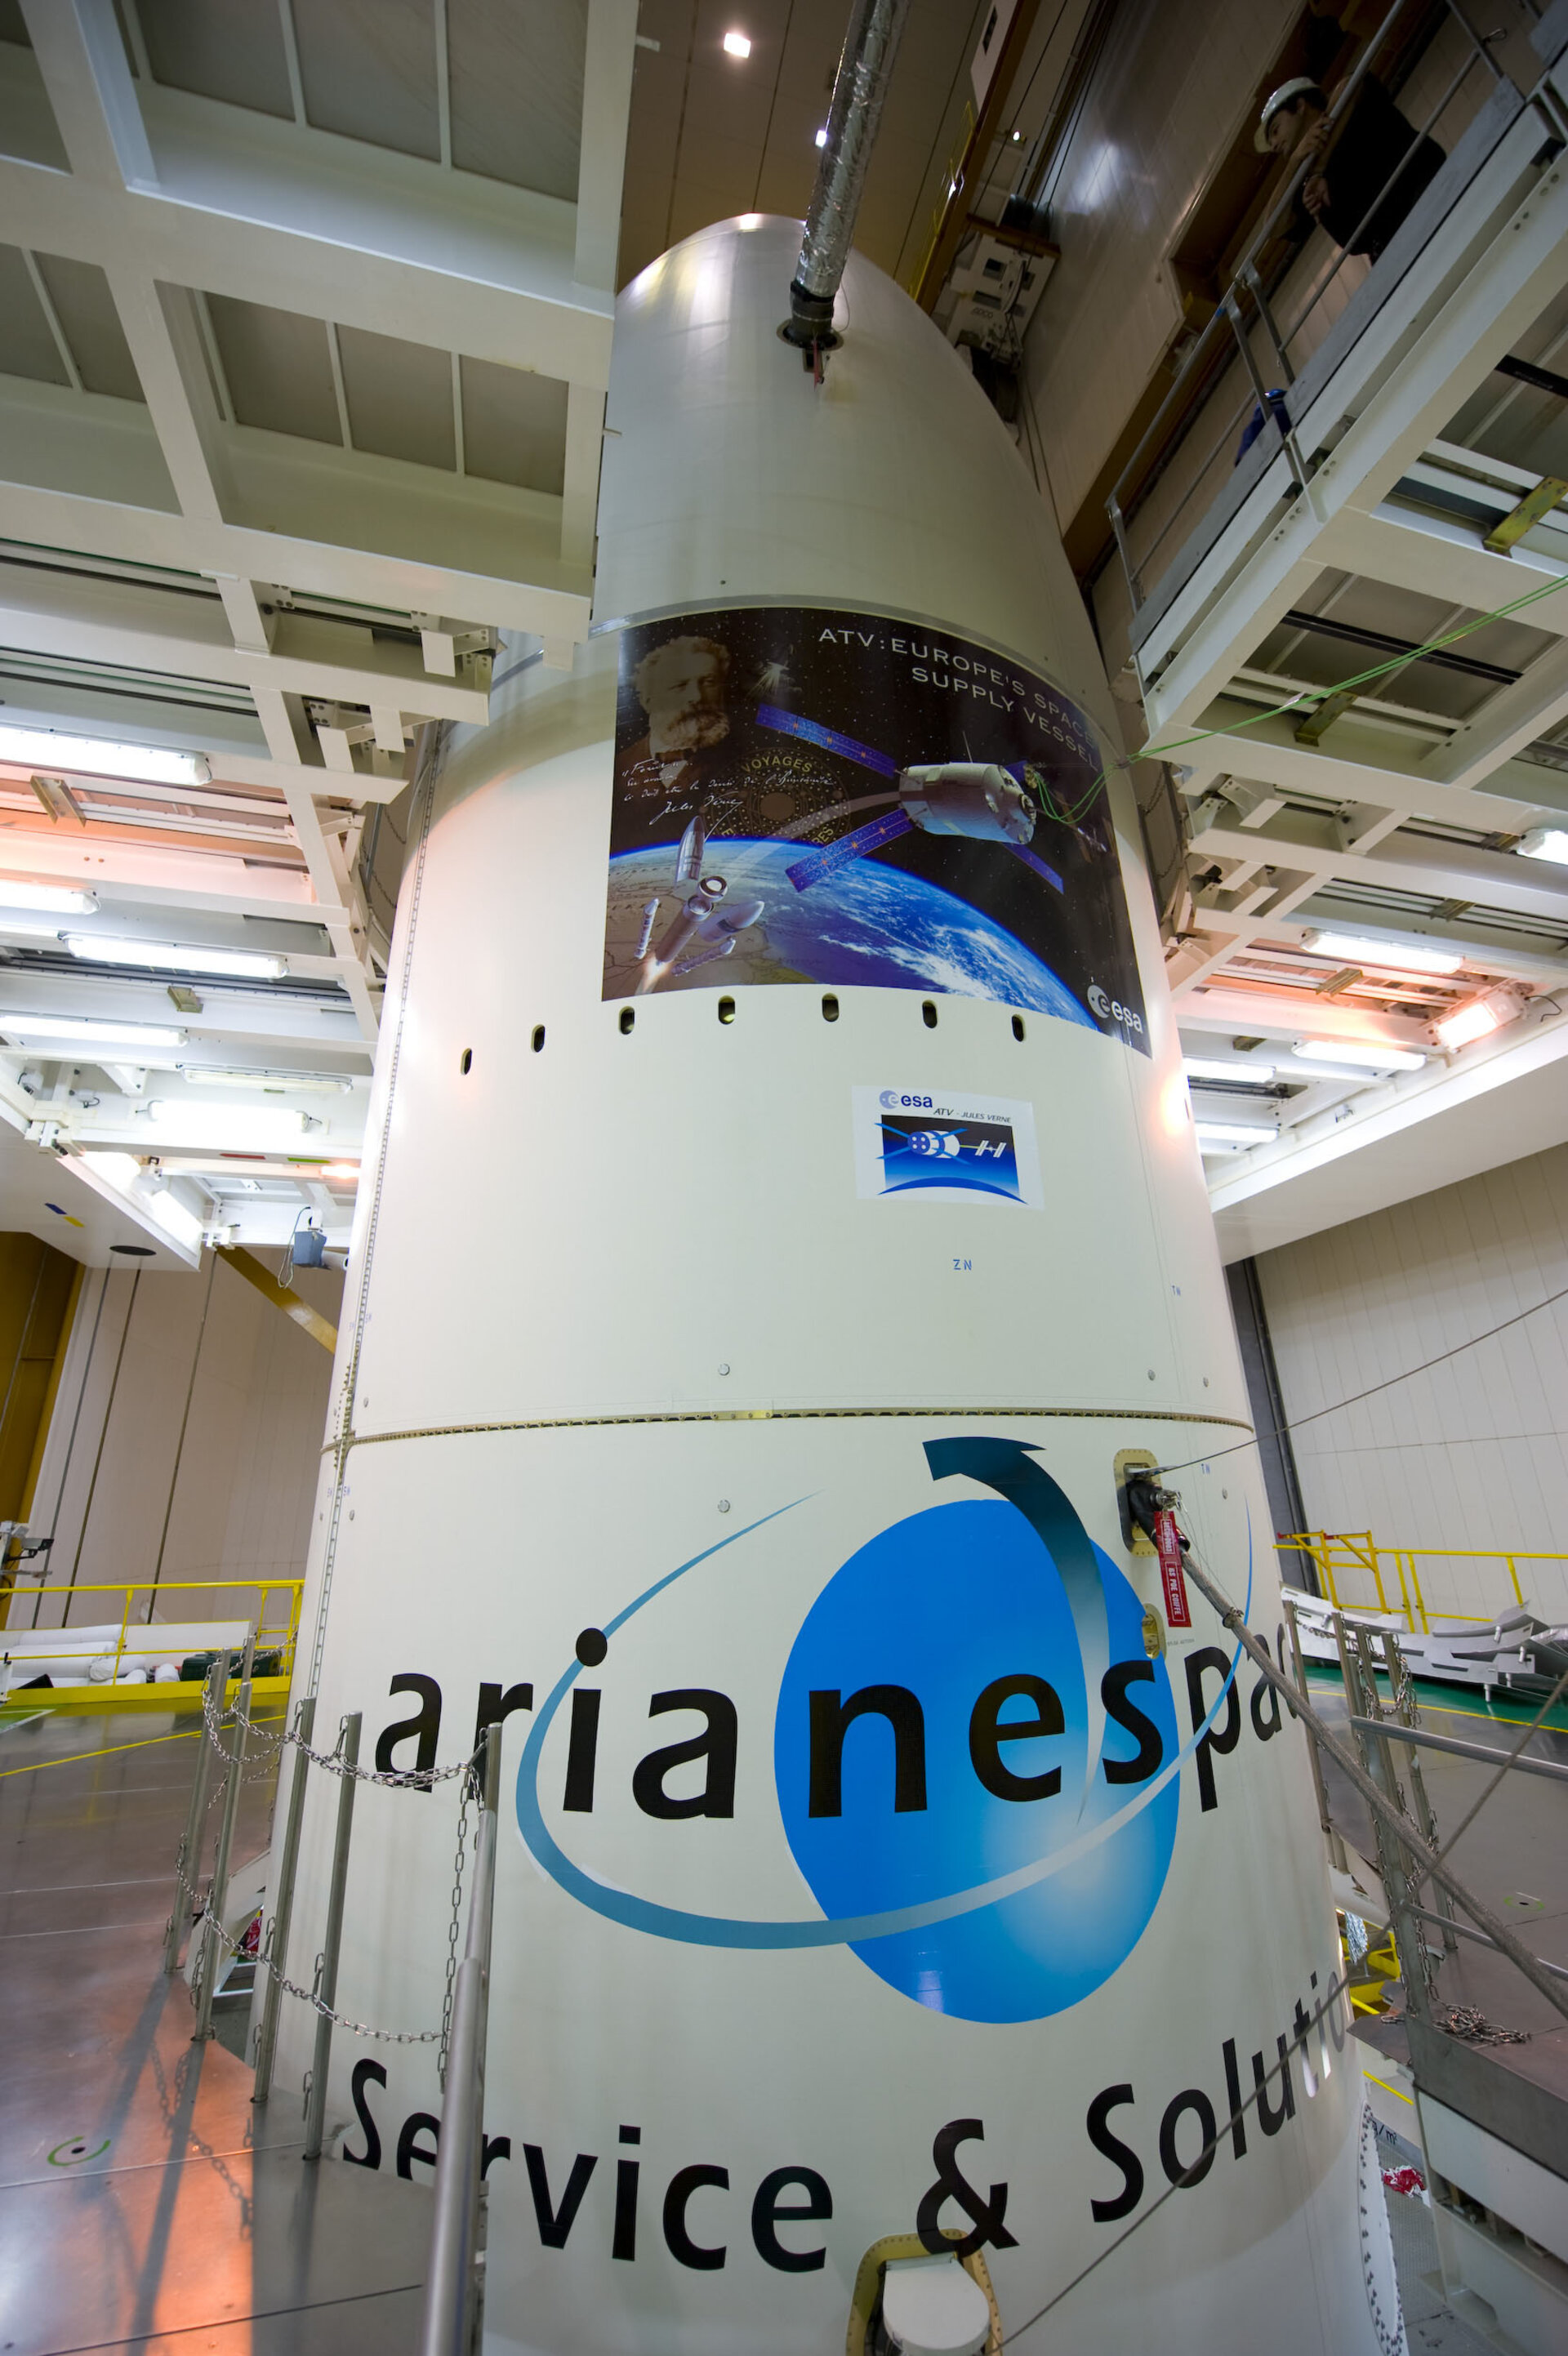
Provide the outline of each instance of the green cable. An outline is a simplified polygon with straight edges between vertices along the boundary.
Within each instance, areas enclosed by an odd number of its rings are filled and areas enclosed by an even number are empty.
[[[1533,589],[1397,657],[1391,658],[1327,688],[1300,690],[1279,705],[1262,710],[1232,727],[1198,730],[1170,744],[1154,745],[1111,766],[1128,770],[1138,760],[1165,758],[1191,745],[1237,734],[1303,706],[1315,710],[1338,694],[1356,690],[1439,650],[1568,586],[1567,573]],[[1073,825],[1097,798],[1110,774],[1109,766],[1100,772],[1083,797],[1066,812],[1057,807],[1043,778],[1038,785],[1047,815],[1065,825]]]

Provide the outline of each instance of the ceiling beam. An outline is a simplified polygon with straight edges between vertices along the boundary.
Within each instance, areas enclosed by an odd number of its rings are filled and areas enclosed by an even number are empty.
[[[275,580],[301,592],[410,612],[435,611],[469,623],[582,640],[591,615],[591,575],[585,565],[562,563],[558,520],[547,526],[508,512],[504,493],[492,500],[492,529],[482,535],[467,531],[459,502],[444,498],[441,477],[426,486],[343,484],[381,514],[391,546],[371,546],[224,521],[188,519],[127,497],[94,496],[16,477],[0,481],[0,536],[36,545],[220,576]],[[500,555],[499,519],[511,556],[527,573],[501,573],[465,561],[446,562],[429,552],[476,539],[492,543],[473,552]],[[342,483],[349,469],[315,466],[313,492],[329,502],[335,476]],[[0,399],[0,448],[16,452],[8,397]],[[392,472],[392,462],[371,462],[368,473]],[[339,463],[353,454],[322,454]],[[403,477],[428,471],[404,467]]]
[[[10,239],[28,248],[107,267],[139,270],[163,284],[198,289],[403,339],[416,322],[418,342],[571,381],[607,387],[615,299],[610,292],[575,283],[575,206],[426,167],[413,175],[397,168],[413,160],[209,102],[196,111],[170,105],[174,92],[149,92],[146,112],[166,134],[154,142],[155,185],[113,187],[11,158],[0,159],[0,206]],[[70,0],[48,0],[46,14],[70,14]],[[58,112],[64,86],[45,77]]]
[[[1293,714],[1275,714],[1239,696],[1220,694],[1202,714],[1205,742],[1173,747],[1168,757],[1188,774],[1179,781],[1190,799],[1226,775],[1335,802],[1364,802],[1401,813],[1489,831],[1517,831],[1537,813],[1568,809],[1568,776],[1516,760],[1499,763],[1482,785],[1446,785],[1424,766],[1433,737],[1359,716],[1352,706],[1317,745],[1296,741]]]
[[[1498,689],[1473,719],[1462,725],[1445,744],[1429,754],[1423,766],[1445,786],[1473,787],[1568,715],[1568,637],[1564,637],[1529,666],[1515,683]]]
[[[1284,810],[1257,829],[1210,827],[1197,839],[1195,852],[1253,862],[1262,860],[1291,869],[1309,867],[1323,879],[1396,887],[1446,900],[1469,899],[1499,911],[1539,916],[1553,924],[1568,924],[1568,870],[1517,855],[1396,830],[1361,847],[1348,848],[1337,840],[1333,821],[1306,811]]]
[[[263,617],[250,583],[230,582],[229,593],[245,590],[260,629],[271,622],[271,648],[238,646],[227,599],[205,601],[158,588],[0,562],[0,641],[6,648],[236,685],[255,691],[263,689],[359,705],[392,704],[413,716],[483,725],[489,715],[488,691],[426,673],[418,647],[372,641],[370,628],[282,614]]]
[[[1342,508],[1322,537],[1318,549],[1322,563],[1431,598],[1438,595],[1480,613],[1491,613],[1534,590],[1548,592],[1527,607],[1520,617],[1531,627],[1556,636],[1568,636],[1568,596],[1550,594],[1553,584],[1568,588],[1568,567],[1521,545],[1508,556],[1486,551],[1477,526],[1383,502]]]
[[[1280,522],[1267,528],[1282,467],[1277,461],[1219,542],[1235,569],[1220,588],[1226,557],[1218,553],[1199,568],[1140,652],[1151,741],[1191,723],[1326,563],[1344,564],[1330,530],[1352,504],[1369,509],[1391,492],[1402,473],[1568,279],[1568,178],[1536,174],[1539,124],[1522,117],[1504,136],[1466,199],[1459,235],[1434,237],[1297,425],[1302,445],[1311,450],[1349,408],[1354,419]],[[1434,566],[1422,584],[1423,594],[1463,599],[1466,593]]]
[[[1370,1039],[1397,1047],[1431,1052],[1431,1043],[1425,1023],[1383,1014],[1376,1010],[1324,1000],[1297,1000],[1266,990],[1250,990],[1244,982],[1222,980],[1180,1001],[1177,1017],[1181,1032],[1285,1039],[1307,1035],[1337,1040]]]

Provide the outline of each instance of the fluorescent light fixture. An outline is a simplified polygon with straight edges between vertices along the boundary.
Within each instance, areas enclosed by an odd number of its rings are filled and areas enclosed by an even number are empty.
[[[48,884],[0,876],[0,909],[13,909],[69,916],[91,915],[97,911],[99,903],[91,893],[67,886]]]
[[[170,1192],[165,1189],[145,1198],[145,1207],[151,1217],[179,1245],[188,1250],[199,1248],[205,1224]]]
[[[1426,943],[1330,930],[1313,930],[1304,936],[1304,946],[1314,955],[1335,958],[1343,963],[1437,975],[1451,975],[1466,963],[1465,954]]]
[[[1520,1001],[1512,991],[1503,986],[1464,1003],[1434,1025],[1435,1036],[1446,1049],[1455,1050],[1490,1035],[1516,1018],[1520,1011]]]
[[[360,1175],[359,1164],[345,1162],[334,1162],[324,1165],[320,1173],[323,1178],[342,1183],[357,1184]]]
[[[1520,855],[1568,866],[1568,830],[1557,828],[1541,828],[1530,830],[1522,836],[1516,847]]]
[[[1297,1040],[1292,1052],[1307,1062],[1350,1066],[1358,1070],[1416,1071],[1423,1068],[1427,1058],[1419,1052],[1388,1045],[1375,1041],[1335,1039]]]
[[[251,1089],[263,1092],[336,1094],[351,1092],[353,1082],[349,1076],[252,1068],[213,1067],[183,1065],[179,1068],[186,1083],[198,1086]]]
[[[166,747],[71,735],[0,723],[0,761],[39,768],[173,785],[193,785],[207,782],[211,773],[203,755]]]
[[[132,937],[69,933],[63,937],[70,953],[79,958],[156,969],[273,980],[287,973],[285,959],[271,954],[145,941]]]
[[[227,1148],[232,1152],[269,1152],[279,1145],[297,1145],[307,1118],[285,1105],[189,1105],[162,1095],[145,1108],[148,1119],[169,1141]]]
[[[18,1040],[52,1044],[108,1046],[171,1047],[184,1044],[187,1035],[183,1031],[144,1024],[48,1016],[40,1014],[0,1012],[0,1032]]]
[[[749,57],[752,45],[749,37],[740,31],[733,29],[725,32],[723,37],[722,47],[725,53],[738,59],[744,59]]]
[[[819,149],[825,148],[828,134],[826,125],[819,128],[814,136],[814,145]]]
[[[11,938],[45,939],[59,945],[60,937],[59,919],[42,916],[20,916],[0,908],[0,934]]]
[[[1251,1125],[1213,1121],[1199,1118],[1195,1122],[1195,1130],[1200,1145],[1210,1143],[1252,1146],[1275,1138],[1278,1131],[1272,1126]]]
[[[1184,1057],[1184,1069],[1189,1080],[1266,1085],[1275,1080],[1276,1067],[1271,1064],[1255,1065]]]
[[[127,1152],[112,1151],[88,1151],[81,1153],[81,1160],[100,1178],[121,1192],[127,1191],[140,1173],[141,1165],[136,1157]]]

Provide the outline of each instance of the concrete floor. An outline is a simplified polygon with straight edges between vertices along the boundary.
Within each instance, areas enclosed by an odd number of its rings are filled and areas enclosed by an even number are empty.
[[[431,2202],[427,2188],[300,2157],[301,2120],[292,2094],[253,2110],[251,2072],[220,2041],[193,2047],[188,1984],[162,1974],[162,1943],[195,1758],[194,1721],[53,1714],[0,1725],[0,1949],[5,1966],[7,2036],[0,2049],[0,2356],[400,2356],[415,2346]],[[1456,1863],[1542,1954],[1568,1965],[1568,1846],[1561,1839],[1563,1794],[1539,1779],[1514,1777],[1461,1845]],[[1468,1947],[1443,1966],[1440,2002],[1478,2005],[1493,2021],[1531,2031],[1528,2044],[1497,2050],[1505,2064],[1568,2088],[1568,2029],[1504,1961]],[[1474,2356],[1486,2346],[1443,2303],[1429,2213],[1418,2201],[1388,2196],[1412,2351]],[[1480,1791],[1487,1770],[1427,1752],[1428,1788],[1443,1827],[1452,1827]],[[1468,1694],[1426,1705],[1434,1729],[1506,1746],[1508,1727]],[[271,1778],[245,1786],[233,1852],[239,1863],[267,1845]],[[1336,1819],[1370,1855],[1369,1834],[1353,1792],[1333,1792]],[[1546,1754],[1568,1759],[1567,1731],[1540,1739]],[[1328,1687],[1315,1696],[1326,1716],[1344,1715]]]
[[[194,1740],[157,1740],[196,1723],[136,1715],[57,1715],[0,1728],[0,1945],[5,1974],[7,2033],[0,2049],[0,2349],[8,2356],[59,2356],[88,2350],[163,2356],[398,2356],[415,2346],[431,2210],[428,2189],[340,2166],[302,2162],[298,2100],[282,2092],[263,2114],[252,2107],[252,2072],[217,2040],[194,2047],[188,1983],[163,1976],[162,1944],[195,1758]],[[233,1854],[242,1861],[267,1844],[271,1779],[244,1788]]]

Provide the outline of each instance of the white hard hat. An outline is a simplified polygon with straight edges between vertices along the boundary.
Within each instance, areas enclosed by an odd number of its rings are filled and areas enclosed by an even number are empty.
[[[1261,154],[1270,153],[1269,128],[1274,114],[1309,96],[1320,106],[1326,106],[1326,93],[1312,77],[1297,76],[1277,88],[1265,102],[1254,137],[1254,147]]]

